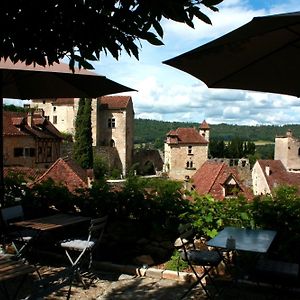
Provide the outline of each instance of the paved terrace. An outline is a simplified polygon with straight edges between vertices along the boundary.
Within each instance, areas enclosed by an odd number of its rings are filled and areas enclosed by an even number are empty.
[[[86,273],[84,277],[86,282],[91,283],[90,287],[86,289],[75,283],[72,289],[71,299],[124,300],[132,299],[137,300],[141,299],[164,300],[179,300],[189,287],[191,283],[191,274],[183,272],[179,273],[172,271],[168,271],[152,268],[145,269],[132,266],[117,265],[108,263],[95,262],[94,266],[90,273]],[[222,283],[222,293],[214,298],[217,299],[239,299],[246,300],[250,299],[261,300],[273,299],[288,300],[300,300],[300,294],[298,290],[290,290],[283,288],[273,288],[269,286],[258,286],[252,283],[240,283],[235,287],[228,283]],[[27,296],[32,293],[34,284],[37,279],[36,273],[34,275],[27,278],[19,294],[18,299],[23,299]],[[68,291],[68,285],[65,285],[60,288],[40,299],[57,300],[65,299]],[[44,266],[39,270],[44,278],[56,275],[65,268],[57,267],[53,266]],[[207,299],[200,286],[194,289],[185,299]],[[13,290],[15,286],[16,282],[8,282],[8,288]]]

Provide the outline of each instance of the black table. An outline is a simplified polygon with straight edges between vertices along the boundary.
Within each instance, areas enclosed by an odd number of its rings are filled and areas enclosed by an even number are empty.
[[[226,227],[218,233],[218,235],[207,242],[207,245],[218,248],[227,249],[227,239],[231,237],[235,239],[235,249],[239,251],[243,251],[261,253],[267,253],[276,235],[276,231],[271,230],[257,229],[250,229],[231,227]]]

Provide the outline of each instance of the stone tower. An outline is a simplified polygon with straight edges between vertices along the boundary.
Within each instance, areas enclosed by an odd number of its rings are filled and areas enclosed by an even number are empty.
[[[275,142],[274,160],[281,160],[287,171],[300,171],[300,140],[294,137],[291,130],[288,130],[285,136],[277,136],[276,135]]]
[[[207,120],[202,120],[204,121],[200,124],[199,129],[199,134],[202,136],[209,142],[210,132],[210,127],[206,121]]]
[[[133,136],[134,113],[132,100],[130,96],[104,96],[97,99],[97,105],[96,128],[95,132],[97,148],[107,153],[109,157],[113,159],[113,161],[110,160],[113,166],[119,168],[124,176],[127,174],[129,169],[132,164],[133,149],[134,145]]]

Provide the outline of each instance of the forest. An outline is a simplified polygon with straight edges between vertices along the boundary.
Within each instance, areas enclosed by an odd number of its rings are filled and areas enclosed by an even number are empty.
[[[254,155],[253,159],[274,159],[274,145],[275,137],[285,135],[287,130],[291,129],[295,137],[300,137],[300,125],[296,124],[278,125],[266,125],[254,126],[222,124],[209,124],[210,128],[210,153],[214,158],[213,154],[218,145],[227,146],[227,151],[230,150],[230,146],[239,144],[238,148],[244,143],[250,143],[251,147],[255,144],[255,150],[253,154],[253,149],[245,156]],[[170,130],[180,127],[194,127],[198,129],[200,123],[174,122],[169,122],[145,119],[135,119],[134,122],[135,127],[134,140],[136,147],[145,148],[154,148],[163,150],[163,147],[166,135]],[[225,157],[231,157],[235,151],[230,151],[230,153],[225,154]]]
[[[279,126],[280,125],[265,125],[253,126],[241,125],[219,124],[209,124],[210,128],[210,135],[211,139],[229,141],[237,137],[242,140],[255,142],[257,141],[274,142],[276,136],[281,135],[285,135],[288,129],[292,130],[294,136],[300,137],[300,124],[291,124]],[[198,128],[200,123],[173,122],[169,122],[145,119],[135,119],[134,123],[135,127],[134,140],[135,144],[143,144],[147,143],[152,144],[156,144],[160,141],[164,141],[167,133],[171,130],[180,127],[193,127]]]

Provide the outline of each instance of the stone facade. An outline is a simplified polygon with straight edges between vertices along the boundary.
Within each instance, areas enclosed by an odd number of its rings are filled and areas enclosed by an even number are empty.
[[[121,170],[123,175],[126,175],[132,163],[133,152],[134,116],[134,112],[131,97],[127,96],[108,96],[104,97],[101,97],[97,104],[97,111],[98,111],[96,123],[97,123],[96,142],[97,147],[109,147],[117,150],[118,160],[116,157],[115,161],[119,161],[121,163],[117,167]]]
[[[259,162],[257,160],[252,169],[252,178],[253,194],[256,195],[260,195],[271,194],[271,191],[269,186],[265,175],[267,175],[266,170],[264,170]]]
[[[131,96],[105,96],[97,99],[93,99],[92,104],[92,113],[91,117],[92,125],[92,129],[93,145],[98,153],[110,153],[105,156],[109,164],[113,168],[118,168],[124,176],[132,164],[133,146],[133,135],[134,113]],[[32,100],[31,107],[43,108],[48,119],[53,122],[59,131],[69,133],[74,135],[75,131],[75,121],[78,110],[79,99],[73,98],[67,99],[38,99]],[[109,146],[111,151],[106,151]]]
[[[202,123],[199,128],[199,132],[194,128],[179,128],[175,130],[170,131],[167,136],[164,148],[164,171],[167,172],[170,178],[180,180],[184,180],[191,177],[195,174],[196,170],[200,168],[204,162],[208,159],[208,145],[209,141],[205,138],[209,138],[209,128],[206,128],[204,132],[201,128]],[[207,125],[206,121],[204,125]]]
[[[73,135],[75,134],[75,119],[77,114],[78,108],[79,98],[58,98],[56,99],[33,99],[31,102],[30,107],[33,108],[43,109],[45,115],[48,119],[60,132],[69,133]]]
[[[300,171],[300,139],[293,137],[292,133],[293,132],[289,130],[286,134],[285,136],[277,136],[275,139],[275,145],[274,160],[281,160],[283,164],[288,171]]]

